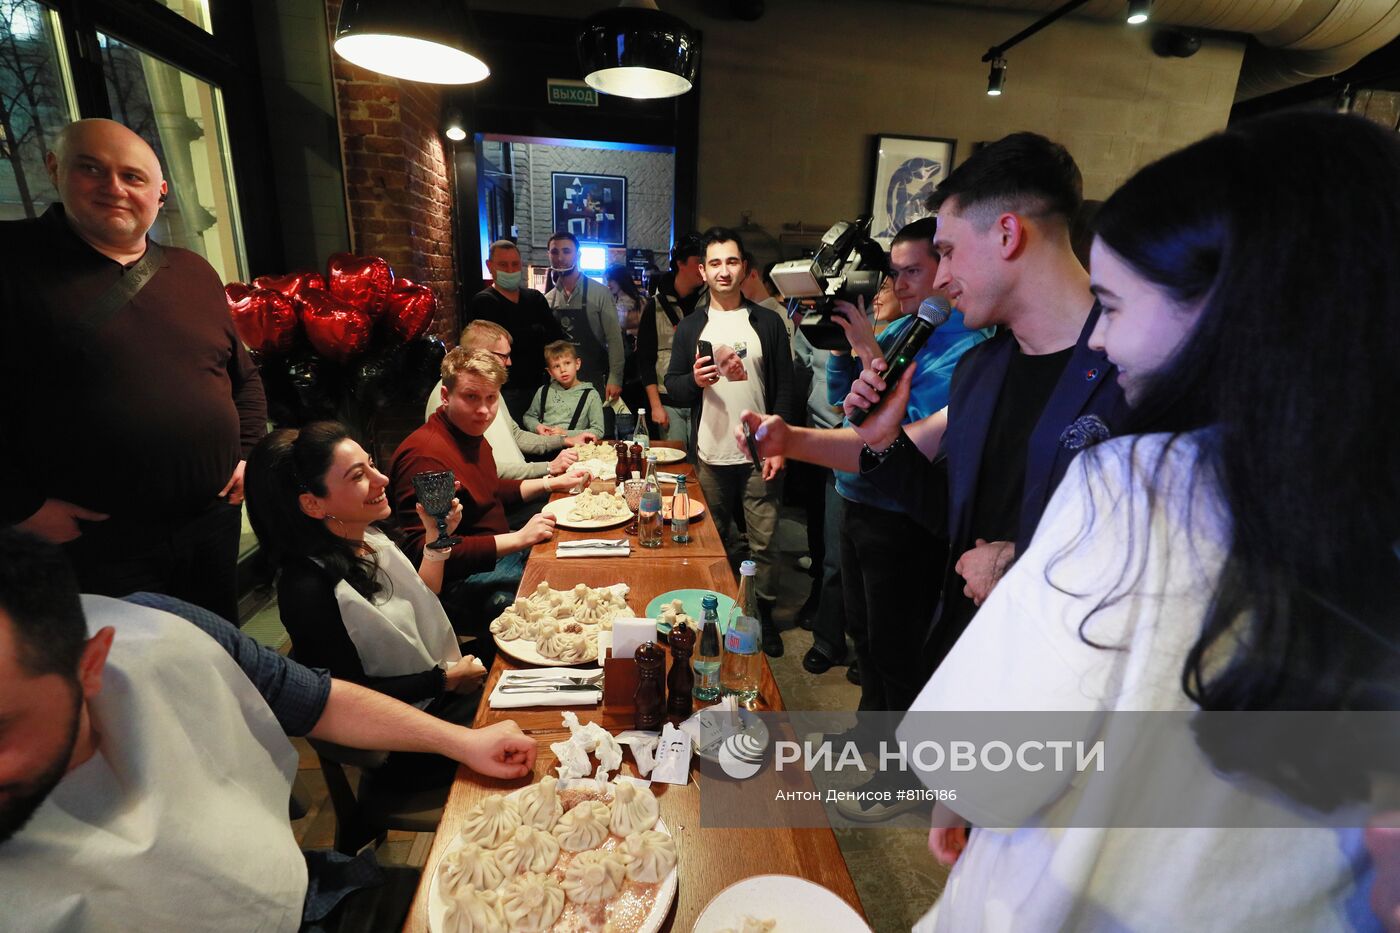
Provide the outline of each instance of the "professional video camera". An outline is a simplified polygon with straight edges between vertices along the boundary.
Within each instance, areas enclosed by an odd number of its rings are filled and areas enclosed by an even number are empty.
[[[785,300],[797,299],[807,306],[799,328],[814,347],[830,350],[849,350],[849,343],[832,316],[841,313],[832,306],[837,299],[854,303],[862,296],[869,312],[887,267],[887,259],[883,248],[869,236],[871,221],[870,216],[861,216],[854,220],[835,223],[823,236],[821,247],[812,258],[782,262],[772,268],[771,277]]]

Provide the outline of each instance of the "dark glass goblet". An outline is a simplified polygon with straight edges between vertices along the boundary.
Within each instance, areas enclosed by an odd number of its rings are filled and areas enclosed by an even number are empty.
[[[454,474],[450,471],[437,471],[414,474],[412,481],[418,501],[429,515],[436,518],[440,537],[424,546],[437,550],[449,549],[462,540],[460,536],[448,535],[445,518],[451,513],[456,484]]]

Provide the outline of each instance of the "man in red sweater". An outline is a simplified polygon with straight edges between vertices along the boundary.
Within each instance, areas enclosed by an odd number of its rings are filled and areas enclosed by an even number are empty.
[[[553,537],[554,519],[546,513],[535,514],[519,531],[511,531],[505,515],[508,507],[570,487],[588,479],[582,471],[524,480],[503,479],[498,475],[491,447],[483,436],[496,415],[507,371],[492,352],[457,348],[446,355],[441,367],[443,407],[399,445],[390,463],[390,491],[406,551],[415,563],[421,558],[425,532],[414,510],[417,502],[412,480],[420,472],[452,471],[464,513],[455,533],[462,536],[446,564],[441,599],[459,633],[478,633],[516,598],[529,548]]]

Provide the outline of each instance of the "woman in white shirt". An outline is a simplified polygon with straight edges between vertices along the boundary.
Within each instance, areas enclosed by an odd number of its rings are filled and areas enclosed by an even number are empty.
[[[386,493],[388,479],[342,425],[334,422],[316,422],[299,429],[279,429],[261,440],[249,457],[246,480],[250,521],[270,564],[276,569],[280,618],[292,638],[294,655],[303,664],[327,669],[334,676],[362,684],[459,724],[470,725],[486,669],[475,657],[462,655],[455,633],[437,597],[448,552],[426,549],[416,571],[382,525],[392,512]],[[394,753],[375,773],[376,780],[406,789],[446,785],[451,781],[456,765],[442,756]],[[438,535],[438,524],[418,506],[418,514],[431,539]],[[455,501],[448,528],[460,522],[461,506]]]
[[[1248,121],[1143,168],[1105,203],[1096,221],[1091,280],[1104,311],[1092,340],[1115,364],[1137,420],[1129,434],[1090,449],[1069,469],[1026,552],[1002,579],[915,704],[899,735],[916,742],[948,711],[1073,710],[1098,723],[1085,739],[1102,738],[1133,711],[1180,711],[1200,725],[1200,711],[1366,710],[1394,708],[1400,634],[1400,136],[1359,118],[1312,111]],[[1367,906],[1371,869],[1359,827],[1250,828],[1297,825],[1287,814],[1339,803],[1365,804],[1337,790],[1366,777],[1311,739],[1286,760],[1252,747],[1248,728],[1212,741],[1203,727],[1185,753],[1196,824],[1085,822],[1089,782],[1064,778],[1035,785],[1015,800],[973,783],[937,811],[929,846],[942,861],[956,862],[943,896],[915,930],[1291,931],[1380,928]],[[1121,787],[1121,808],[1139,807],[1153,790],[1150,783]],[[960,856],[960,817],[981,828],[975,829]],[[947,786],[947,774],[925,775],[929,787]]]

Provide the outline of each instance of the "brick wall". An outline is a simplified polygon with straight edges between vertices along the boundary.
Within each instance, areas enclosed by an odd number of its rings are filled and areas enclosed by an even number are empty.
[[[452,194],[450,165],[440,128],[443,105],[442,89],[434,85],[392,79],[350,64],[331,51],[345,170],[345,183],[354,252],[385,257],[398,274],[434,288],[439,298],[439,311],[433,330],[451,345],[455,344],[457,299],[451,227]],[[332,42],[341,0],[326,0],[327,22]]]

